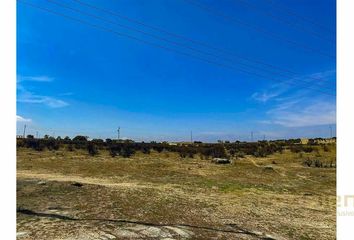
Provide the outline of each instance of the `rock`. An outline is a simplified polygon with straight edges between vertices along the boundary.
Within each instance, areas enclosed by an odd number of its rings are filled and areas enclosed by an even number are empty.
[[[103,233],[100,237],[100,239],[105,240],[116,239],[116,237],[108,233]]]
[[[140,236],[136,233],[135,232],[123,229],[118,229],[120,230],[116,230],[115,233],[117,235],[120,237],[127,238],[138,238],[142,236]]]
[[[50,205],[49,207],[48,205],[48,210],[63,210],[60,206],[54,205]]]
[[[161,229],[160,229],[156,227],[147,227],[147,228],[139,232],[141,234],[145,235],[146,237],[155,238],[159,237],[161,233]]]
[[[265,171],[274,171],[274,170],[273,166],[269,165],[266,165],[264,168]]]
[[[278,239],[273,236],[274,235],[267,234],[266,233],[264,239],[271,240],[273,240]]]
[[[16,238],[25,237],[28,235],[28,232],[17,232],[16,234]]]
[[[213,158],[212,162],[218,164],[229,164],[232,162],[228,159],[222,158]]]
[[[172,231],[180,237],[183,238],[190,238],[193,233],[187,230],[176,227],[170,226],[166,226],[165,228],[170,230],[171,231]]]
[[[73,183],[71,184],[72,186],[81,187],[83,186],[83,184],[78,182]]]
[[[36,183],[39,185],[46,185],[46,182],[44,181],[40,181]]]

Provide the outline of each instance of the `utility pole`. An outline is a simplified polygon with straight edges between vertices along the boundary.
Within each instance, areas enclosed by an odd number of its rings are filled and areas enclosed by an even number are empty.
[[[190,133],[191,144],[193,144],[193,139],[192,130]]]
[[[253,142],[253,130],[251,133],[251,142]]]
[[[266,139],[266,136],[264,134],[263,136],[263,141],[267,140]]]
[[[120,128],[119,126],[117,131],[118,135],[118,141],[120,138]]]
[[[38,140],[38,131],[36,131],[36,137]]]
[[[24,125],[23,138],[27,137],[26,136],[25,133],[26,135],[26,124]]]
[[[329,128],[330,130],[330,138],[332,138],[332,126],[330,124]]]

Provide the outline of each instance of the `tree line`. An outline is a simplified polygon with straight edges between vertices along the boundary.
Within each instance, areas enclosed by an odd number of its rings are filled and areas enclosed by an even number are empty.
[[[56,138],[45,135],[44,138],[36,138],[32,135],[29,135],[25,138],[17,138],[17,147],[31,148],[37,151],[42,151],[46,149],[55,151],[64,148],[71,152],[80,149],[87,150],[88,153],[93,156],[104,150],[108,150],[112,157],[119,156],[128,158],[138,151],[149,155],[151,151],[162,152],[173,152],[178,153],[181,158],[192,158],[198,155],[203,159],[216,158],[243,157],[246,155],[251,155],[257,157],[265,157],[276,152],[281,152],[285,149],[289,149],[293,152],[311,152],[316,142],[311,140],[307,145],[300,144],[302,140],[298,139],[279,140],[271,141],[245,142],[235,141],[237,142],[221,141],[217,143],[205,143],[199,142],[170,144],[167,142],[135,142],[131,140],[101,139],[95,139],[89,140],[88,136],[75,136],[74,138],[66,137],[63,138],[59,137]]]

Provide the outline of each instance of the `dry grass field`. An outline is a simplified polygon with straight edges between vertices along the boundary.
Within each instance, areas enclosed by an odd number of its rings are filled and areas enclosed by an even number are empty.
[[[112,158],[107,151],[101,151],[97,156],[89,156],[87,152],[82,150],[68,151],[63,148],[56,151],[36,151],[25,148],[17,148],[17,239],[24,239],[256,239],[335,239],[336,223],[336,167],[309,167],[303,164],[305,158],[319,158],[325,162],[335,162],[336,150],[333,143],[326,152],[320,146],[318,152],[306,153],[293,153],[288,150],[261,158],[247,156],[234,160],[231,164],[220,165],[198,158],[181,158],[175,153],[168,152],[144,154],[139,152],[129,158],[116,157]]]

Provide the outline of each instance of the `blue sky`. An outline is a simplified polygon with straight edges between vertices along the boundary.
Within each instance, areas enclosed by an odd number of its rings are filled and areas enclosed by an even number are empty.
[[[27,124],[27,133],[60,136],[82,134],[92,137],[115,138],[117,126],[121,126],[121,136],[138,140],[161,140],[178,141],[189,140],[192,129],[194,140],[208,141],[225,140],[249,140],[252,131],[255,139],[268,139],[310,137],[329,137],[331,127],[334,133],[336,122],[336,103],[335,90],[336,84],[335,37],[336,16],[335,1],[331,0],[276,0],[272,1],[242,0],[150,0],[82,0],[91,4],[142,22],[145,26],[88,7],[71,0],[59,1],[64,5],[91,14],[87,16],[44,0],[20,0],[17,6],[17,133],[22,134],[23,125]],[[20,2],[31,3],[129,36],[121,36],[25,5]],[[93,19],[92,14],[106,20]],[[194,40],[189,42],[175,35]]]

